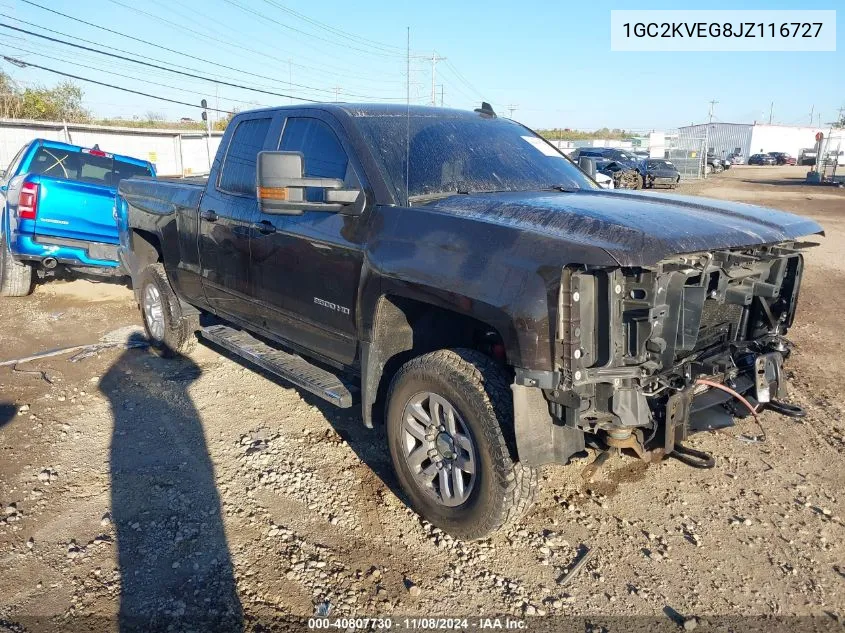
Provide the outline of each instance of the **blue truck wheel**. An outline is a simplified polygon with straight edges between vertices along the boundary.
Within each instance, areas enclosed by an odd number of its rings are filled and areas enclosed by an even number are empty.
[[[7,297],[16,297],[29,295],[32,291],[32,266],[28,264],[15,261],[11,254],[6,243],[5,235],[0,232],[0,296]]]

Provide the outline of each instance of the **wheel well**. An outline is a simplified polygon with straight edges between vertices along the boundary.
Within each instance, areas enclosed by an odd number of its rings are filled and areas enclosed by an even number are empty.
[[[158,236],[150,232],[139,229],[132,229],[132,249],[137,259],[138,267],[139,271],[147,265],[155,263],[161,260],[161,249]]]
[[[505,365],[505,349],[501,334],[492,326],[474,318],[454,311],[404,297],[386,296],[380,299],[376,311],[372,345],[378,361],[373,364],[376,369],[378,384],[371,392],[374,403],[384,403],[389,384],[399,367],[412,358],[436,350],[448,348],[468,348],[478,350]],[[373,380],[369,375],[364,380]]]

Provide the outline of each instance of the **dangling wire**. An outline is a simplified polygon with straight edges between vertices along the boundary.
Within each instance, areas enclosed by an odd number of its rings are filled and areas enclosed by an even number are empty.
[[[695,381],[695,384],[700,384],[709,386],[723,391],[731,395],[738,400],[747,408],[760,429],[761,435],[756,438],[746,438],[746,440],[755,443],[763,443],[767,441],[767,437],[766,432],[758,416],[759,405],[756,407],[752,406],[746,398],[733,389],[723,384],[709,380],[700,378]]]

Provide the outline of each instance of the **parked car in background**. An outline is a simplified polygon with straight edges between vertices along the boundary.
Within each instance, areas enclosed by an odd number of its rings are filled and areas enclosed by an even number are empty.
[[[778,164],[775,158],[769,154],[753,154],[748,160],[748,165],[763,165],[765,166],[774,165]]]
[[[798,160],[798,164],[812,166],[816,164],[817,156],[817,152],[815,148],[805,148],[800,150]]]
[[[793,166],[797,164],[796,158],[793,157],[787,153],[783,152],[769,152],[768,154],[774,158],[775,158],[777,165],[788,165]]]
[[[644,161],[645,169],[644,187],[651,188],[657,186],[667,186],[670,188],[676,188],[680,181],[680,174],[672,162],[662,159],[648,159]]]
[[[604,173],[597,170],[594,180],[603,188],[608,189],[615,189],[615,184],[612,178]]]
[[[643,187],[644,178],[641,158],[630,152],[617,148],[588,148],[577,148],[569,157],[577,163],[581,156],[595,158],[597,163],[597,171],[612,178],[616,188],[639,189]]]
[[[712,152],[708,152],[706,159],[706,163],[705,170],[708,173],[720,173],[726,169],[725,163]]]
[[[117,258],[118,232],[113,212],[118,182],[125,178],[141,176],[155,177],[155,169],[149,161],[107,153],[96,147],[90,149],[50,140],[36,139],[20,149],[0,178],[0,191],[3,195],[3,206],[0,218],[0,296],[24,296],[31,292],[34,272],[41,276],[51,275],[59,267],[74,271],[102,275],[121,274]]]
[[[728,155],[726,159],[726,163],[732,165],[741,165],[745,164],[745,160],[744,156],[740,153],[735,152]]]
[[[601,158],[596,158],[596,166],[597,174],[610,178],[613,184],[613,189],[639,189],[643,187],[643,176],[637,168],[617,161]]]

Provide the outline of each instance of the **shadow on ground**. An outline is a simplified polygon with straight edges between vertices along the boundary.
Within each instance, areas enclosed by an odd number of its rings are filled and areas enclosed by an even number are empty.
[[[110,453],[113,521],[116,529],[121,588],[119,615],[120,631],[198,630],[207,631],[241,630],[243,616],[224,528],[214,472],[198,412],[188,394],[188,387],[202,372],[189,358],[162,360],[143,350],[128,350],[120,356],[100,382],[101,391],[109,399],[115,420]]]
[[[409,503],[395,476],[389,452],[385,427],[383,423],[383,412],[379,406],[373,418],[374,428],[370,429],[363,425],[360,400],[356,397],[351,408],[341,409],[306,391],[295,387],[283,379],[249,362],[237,355],[208,341],[200,341],[222,356],[261,375],[265,378],[287,389],[294,388],[306,403],[317,408],[329,423],[336,433],[346,442],[356,455],[381,481],[391,492],[404,502]]]
[[[777,186],[800,187],[806,186],[809,189],[816,189],[820,185],[807,183],[804,177],[797,178],[795,177],[784,177],[786,178],[761,180],[744,179],[740,179],[740,182],[755,185],[770,185]]]
[[[9,422],[16,416],[17,412],[16,406],[10,403],[0,403],[0,429]]]

